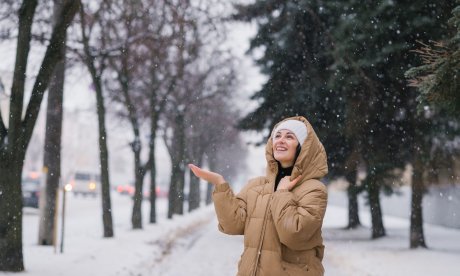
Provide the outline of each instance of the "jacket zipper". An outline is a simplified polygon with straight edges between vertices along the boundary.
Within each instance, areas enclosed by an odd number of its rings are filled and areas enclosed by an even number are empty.
[[[258,265],[261,254],[265,233],[265,229],[267,224],[268,219],[267,214],[268,216],[268,212],[272,198],[273,194],[271,194],[269,198],[267,203],[265,212],[264,217],[261,236],[256,255],[256,259],[252,276],[256,276],[257,267]]]

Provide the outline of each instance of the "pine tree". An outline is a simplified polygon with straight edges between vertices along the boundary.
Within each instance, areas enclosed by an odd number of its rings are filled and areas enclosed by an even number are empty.
[[[367,179],[362,183],[368,194],[373,221],[372,237],[377,238],[385,235],[380,206],[380,191],[391,192],[398,178],[395,169],[403,170],[408,163],[425,165],[428,151],[431,139],[436,133],[431,131],[435,120],[415,115],[415,90],[407,87],[404,73],[411,64],[415,64],[416,60],[410,50],[415,48],[416,41],[441,37],[445,28],[444,21],[445,11],[453,9],[451,1],[378,1],[281,1],[271,0],[238,7],[237,20],[257,20],[259,30],[251,45],[252,50],[261,49],[263,53],[257,61],[269,80],[252,98],[261,101],[261,106],[241,121],[240,128],[260,130],[270,128],[282,118],[291,115],[306,115],[316,128],[328,152],[331,171],[335,174],[343,174],[353,183],[356,179],[355,173],[359,164],[364,163],[367,171]],[[421,189],[414,203],[415,209],[421,210]],[[355,194],[361,188],[353,187],[351,194]]]
[[[349,140],[353,138],[345,134],[347,125],[345,113],[346,99],[342,95],[343,90],[329,87],[329,80],[334,73],[332,51],[334,44],[331,35],[331,29],[339,17],[336,2],[312,1],[273,1],[257,1],[252,5],[237,6],[238,12],[235,19],[250,21],[255,20],[259,27],[258,33],[251,43],[251,52],[263,48],[264,54],[257,61],[263,72],[268,78],[268,82],[251,98],[262,102],[260,106],[241,120],[240,125],[241,129],[251,129],[255,130],[272,129],[273,125],[283,118],[295,115],[302,115],[308,118],[316,130],[328,153],[329,172],[328,179],[339,176],[346,175],[351,184],[350,195],[355,199],[351,201],[357,203],[356,196],[358,191],[355,187],[356,177],[356,164],[353,152],[353,145]],[[355,228],[359,223],[357,204],[351,204],[349,228]]]
[[[341,3],[342,21],[334,33],[335,39],[340,42],[335,48],[337,60],[337,76],[333,81],[339,84],[346,93],[346,97],[356,104],[347,106],[363,116],[355,116],[356,121],[352,128],[367,168],[367,178],[364,183],[369,196],[373,224],[372,237],[376,238],[385,235],[381,215],[379,197],[380,189],[390,191],[395,176],[392,172],[395,168],[403,169],[406,163],[418,163],[428,147],[425,139],[430,140],[429,132],[430,124],[422,116],[415,116],[414,91],[405,87],[404,72],[410,64],[415,62],[409,50],[414,48],[416,40],[439,36],[439,30],[444,28],[441,22],[445,9],[451,5],[450,1],[440,1],[435,4],[430,1],[383,1],[379,2],[350,0]]]
[[[441,154],[445,155],[449,150],[432,146],[434,144],[425,136],[435,137],[440,141],[446,141],[451,139],[450,135],[458,133],[457,124],[452,124],[448,116],[443,115],[445,110],[458,119],[458,112],[460,107],[458,74],[460,70],[460,53],[459,49],[460,41],[460,6],[457,6],[452,12],[454,16],[449,21],[450,25],[457,29],[456,35],[445,43],[433,42],[431,46],[421,42],[424,47],[414,51],[419,54],[423,61],[423,65],[409,69],[406,73],[406,77],[411,78],[410,85],[418,88],[419,93],[417,99],[419,114],[424,114],[434,127],[426,128],[427,132],[423,133],[420,131],[416,132],[418,139],[425,146],[419,148],[423,150],[417,151],[415,161],[413,162],[414,172],[412,187],[411,222],[410,231],[410,248],[426,247],[423,230],[422,207],[422,203],[423,193],[425,189],[422,176],[425,169],[433,160],[437,155]],[[421,163],[425,158],[425,164]],[[435,108],[428,108],[429,105]],[[456,2],[460,4],[460,0]]]
[[[257,1],[253,4],[245,6],[238,6],[238,13],[235,18],[242,20],[257,20],[259,27],[258,33],[251,43],[251,50],[263,49],[264,55],[256,61],[261,68],[263,73],[268,76],[268,80],[261,90],[251,98],[263,101],[261,105],[242,120],[241,127],[245,129],[253,129],[260,130],[272,126],[281,119],[292,114],[307,114],[311,112],[312,123],[322,123],[319,117],[320,109],[329,109],[333,106],[325,106],[318,101],[321,95],[327,95],[328,66],[331,62],[323,50],[328,47],[323,23],[330,15],[313,1]],[[327,110],[334,114],[336,110]]]
[[[460,109],[460,97],[458,92],[460,91],[460,0],[458,5],[452,11],[453,17],[449,20],[449,24],[456,29],[456,33],[451,38],[444,42],[434,42],[430,45],[420,42],[424,46],[416,51],[423,60],[423,65],[412,68],[406,72],[406,76],[411,79],[411,85],[417,87],[420,94],[417,99],[419,110],[423,110],[424,106],[429,105],[435,106],[448,111],[455,117],[459,119]]]

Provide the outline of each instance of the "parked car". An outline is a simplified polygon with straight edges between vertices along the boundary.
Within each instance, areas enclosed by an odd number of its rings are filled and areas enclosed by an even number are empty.
[[[135,192],[135,188],[133,184],[126,184],[124,185],[119,185],[115,188],[119,194],[126,195],[133,197]],[[168,191],[157,186],[156,189],[156,194],[157,198],[163,198],[168,197]],[[149,199],[150,197],[150,193],[149,188],[148,186],[144,184],[143,191],[142,195],[144,199]]]
[[[39,179],[36,179],[26,178],[22,180],[22,189],[23,203],[23,207],[30,207],[37,208],[39,207],[40,187],[40,183]]]
[[[117,192],[123,195],[131,195],[131,197],[134,193],[134,186],[131,184],[127,184],[123,185],[121,184],[116,187]]]
[[[100,178],[98,174],[91,173],[87,172],[75,172],[71,177],[67,186],[67,187],[71,187],[68,190],[72,191],[74,195],[81,195],[85,196],[89,195],[93,196],[97,196],[100,190]]]

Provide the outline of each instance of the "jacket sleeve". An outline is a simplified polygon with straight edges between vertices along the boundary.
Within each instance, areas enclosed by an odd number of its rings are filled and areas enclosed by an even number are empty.
[[[240,235],[244,234],[244,231],[247,214],[246,207],[247,209],[246,197],[247,199],[247,187],[243,188],[239,194],[235,196],[228,183],[224,183],[215,186],[212,197],[219,224],[218,227],[221,232],[232,235]]]
[[[272,203],[270,207],[275,226],[281,242],[293,250],[304,250],[303,246],[309,241],[316,232],[320,230],[325,213],[327,202],[327,192],[325,186],[321,183],[317,183],[319,184],[308,190],[303,193],[298,200],[294,200],[294,194],[287,190],[279,190],[274,193]]]

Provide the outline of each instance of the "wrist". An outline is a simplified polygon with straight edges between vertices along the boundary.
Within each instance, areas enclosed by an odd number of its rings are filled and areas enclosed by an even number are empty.
[[[213,184],[216,185],[218,185],[226,183],[225,179],[221,176],[219,177],[215,180]]]
[[[224,192],[230,189],[229,183],[225,182],[220,184],[214,185],[214,189],[213,192],[216,193],[220,192]]]

